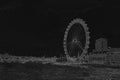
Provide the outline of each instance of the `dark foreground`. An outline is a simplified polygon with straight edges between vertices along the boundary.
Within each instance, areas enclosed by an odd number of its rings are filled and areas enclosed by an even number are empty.
[[[119,71],[120,73],[119,69],[120,70],[119,68],[108,68],[96,67],[89,65],[88,64],[88,68],[82,67],[63,66],[53,65],[49,64],[35,63],[29,62],[24,64],[16,63],[1,63],[0,66],[0,80],[110,80],[109,78],[113,78],[112,80],[120,80],[120,76]]]

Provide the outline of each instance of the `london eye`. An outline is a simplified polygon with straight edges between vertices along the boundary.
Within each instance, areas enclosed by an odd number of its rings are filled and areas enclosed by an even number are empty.
[[[84,21],[81,19],[77,18],[73,20],[72,20],[67,27],[64,35],[63,44],[65,54],[67,58],[74,58],[72,57],[82,58],[86,54],[89,47],[89,38],[90,40],[88,28]]]

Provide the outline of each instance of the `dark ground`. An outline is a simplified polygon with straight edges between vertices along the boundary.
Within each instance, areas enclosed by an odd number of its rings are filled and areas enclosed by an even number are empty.
[[[54,65],[48,64],[34,63],[30,63],[30,62],[25,64],[15,63],[3,63],[5,64],[1,63],[0,66],[0,80],[107,80],[106,78],[110,77],[110,76],[111,72],[113,75],[111,77],[115,79],[112,80],[119,80],[120,76],[119,72],[120,68],[114,68],[104,67],[100,66],[88,65],[88,68],[82,67],[63,66]],[[116,73],[115,71],[116,69]],[[100,79],[97,79],[98,78]]]
[[[38,63],[40,64],[36,63],[32,63],[20,64],[16,63],[18,64],[13,63],[15,64],[9,64],[5,63],[7,64],[3,63],[5,64],[1,64],[0,69],[0,80],[84,80],[83,77],[88,77],[89,75],[89,73],[87,69],[77,67],[61,66],[54,65],[48,64],[43,64],[45,65]]]

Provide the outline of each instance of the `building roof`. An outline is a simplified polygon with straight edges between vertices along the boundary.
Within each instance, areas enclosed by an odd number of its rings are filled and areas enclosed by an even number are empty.
[[[112,52],[119,52],[120,54],[120,48],[110,48],[109,51]]]
[[[107,41],[107,39],[105,38],[100,38],[95,41]]]

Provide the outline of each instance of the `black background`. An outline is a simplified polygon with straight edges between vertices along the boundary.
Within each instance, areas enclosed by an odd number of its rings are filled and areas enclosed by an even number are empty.
[[[57,56],[64,55],[63,46],[63,38],[65,30],[68,26],[69,22],[75,18],[81,18],[87,23],[91,33],[90,36],[91,37],[90,42],[90,47],[89,51],[91,51],[94,47],[94,43],[96,39],[103,37],[103,38],[107,38],[109,43],[109,46],[114,47],[119,47],[120,45],[119,40],[120,42],[120,26],[119,22],[120,16],[120,7],[118,2],[105,2],[102,0],[42,0],[44,1],[40,0],[29,1],[29,2],[25,0],[23,2],[22,0],[10,1],[8,2],[4,0],[0,2],[0,50],[2,51],[6,51],[13,55],[17,55],[38,56],[44,56],[42,55],[49,56]]]

